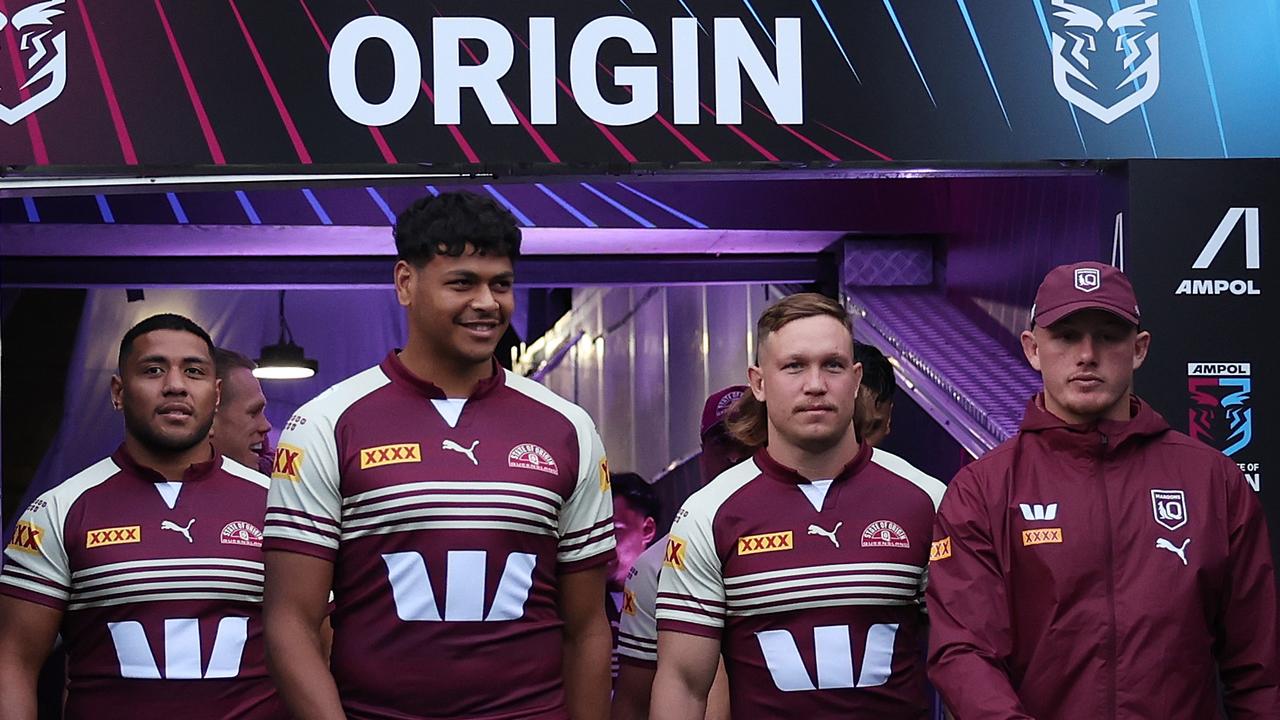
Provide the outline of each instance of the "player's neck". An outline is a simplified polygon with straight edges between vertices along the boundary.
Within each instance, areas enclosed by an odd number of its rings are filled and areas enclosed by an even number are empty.
[[[800,475],[811,480],[833,478],[851,462],[858,453],[860,446],[851,426],[849,432],[845,434],[834,444],[825,448],[814,448],[795,444],[782,437],[770,426],[767,452],[774,460],[797,471]]]
[[[399,355],[400,362],[414,375],[438,387],[450,398],[468,398],[477,383],[492,376],[493,366],[491,359],[486,359],[482,362],[460,361],[459,359],[442,357],[439,353],[432,352],[424,343],[416,342],[411,338]]]
[[[140,465],[154,470],[172,482],[183,481],[186,470],[192,465],[210,460],[212,456],[211,446],[206,438],[187,450],[172,453],[154,450],[145,445],[132,435],[126,434],[124,444],[131,458]]]

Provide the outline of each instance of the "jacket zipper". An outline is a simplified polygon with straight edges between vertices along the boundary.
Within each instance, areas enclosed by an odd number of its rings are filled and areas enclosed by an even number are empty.
[[[1098,455],[1098,477],[1102,495],[1105,520],[1106,550],[1106,575],[1107,594],[1110,616],[1107,639],[1107,652],[1110,663],[1108,678],[1108,695],[1111,699],[1108,705],[1108,716],[1114,720],[1117,714],[1118,659],[1117,654],[1117,623],[1115,585],[1114,533],[1104,470],[1105,464],[1105,455],[1109,440],[1108,435],[1100,433],[1100,443]]]

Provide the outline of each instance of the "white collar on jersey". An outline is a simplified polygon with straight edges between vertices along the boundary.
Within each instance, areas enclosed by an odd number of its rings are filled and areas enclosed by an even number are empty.
[[[834,478],[812,480],[807,483],[798,483],[798,487],[802,490],[817,512],[821,512],[825,497],[833,483]]]
[[[452,428],[456,426],[467,400],[466,398],[448,398],[444,399],[430,399],[433,405],[448,425]]]

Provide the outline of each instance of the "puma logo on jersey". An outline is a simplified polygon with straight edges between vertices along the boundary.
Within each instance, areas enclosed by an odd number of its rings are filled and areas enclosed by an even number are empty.
[[[837,549],[841,546],[836,535],[843,523],[842,521],[837,523],[830,532],[814,524],[809,525],[807,531],[809,535],[820,535],[830,540]]]
[[[180,526],[173,522],[168,520],[161,521],[161,530],[168,530],[180,533],[187,539],[189,543],[194,543],[189,530],[195,521],[194,517],[184,526]]]
[[[448,450],[460,453],[465,455],[469,458],[473,465],[478,465],[478,461],[474,455],[474,451],[480,442],[477,438],[469,447],[464,447],[451,440],[444,440],[441,446],[442,450]]]
[[[1180,558],[1184,566],[1188,566],[1188,562],[1185,553],[1187,545],[1192,541],[1188,537],[1180,546],[1176,546],[1170,541],[1164,538],[1158,538],[1155,544],[1156,548],[1170,551]]]

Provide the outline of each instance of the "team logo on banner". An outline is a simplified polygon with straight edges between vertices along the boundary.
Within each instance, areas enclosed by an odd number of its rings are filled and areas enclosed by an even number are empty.
[[[1061,31],[1052,33],[1052,63],[1055,88],[1064,99],[1104,123],[1110,124],[1152,97],[1158,88],[1160,79],[1159,52],[1159,33],[1147,31],[1146,21],[1155,17],[1158,0],[1147,0],[1124,7],[1104,18],[1091,10],[1065,0],[1052,0],[1054,17],[1063,21]]]
[[[1177,530],[1185,525],[1187,521],[1187,511],[1185,495],[1182,490],[1172,490],[1152,489],[1151,493],[1154,517],[1157,523],[1171,532]]]
[[[0,11],[0,56],[12,56],[19,77],[15,87],[0,86],[0,121],[12,125],[47,105],[59,96],[65,87],[67,74],[65,46],[66,31],[55,31],[53,19],[65,13],[61,8],[65,0],[47,0],[25,6],[8,16]],[[15,44],[16,48],[3,48],[7,40]]]
[[[1233,456],[1247,447],[1252,440],[1253,424],[1251,364],[1246,362],[1226,363],[1188,362],[1188,391],[1191,404],[1189,411],[1189,435],[1221,450],[1228,456]]]

